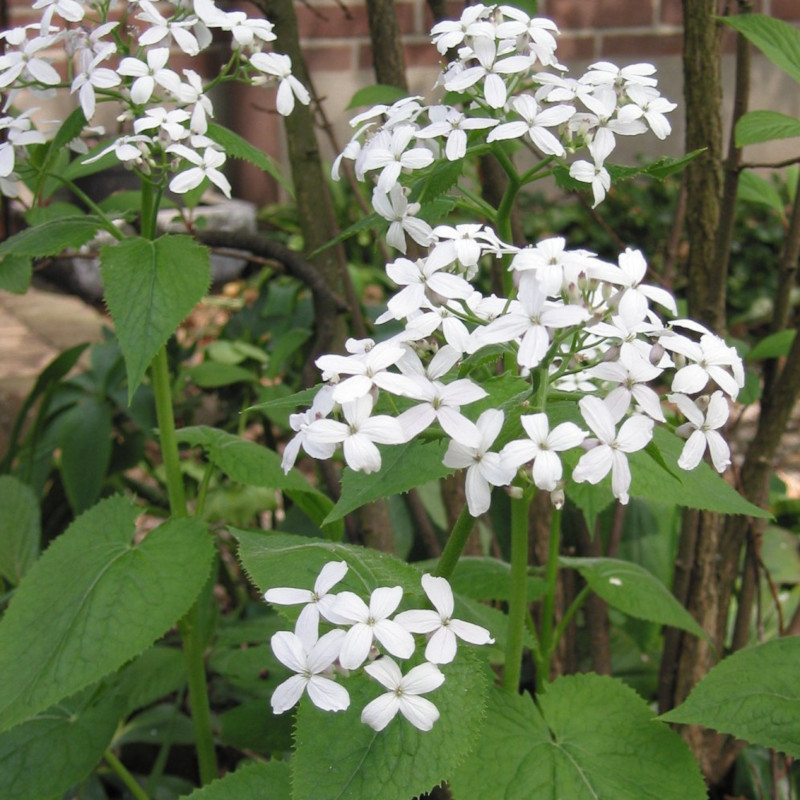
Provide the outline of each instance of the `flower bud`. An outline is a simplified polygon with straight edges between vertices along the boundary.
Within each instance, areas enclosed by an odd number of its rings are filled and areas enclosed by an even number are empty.
[[[654,366],[658,366],[666,352],[664,347],[658,341],[651,346],[649,357],[649,361]]]
[[[551,491],[550,496],[551,501],[553,505],[556,510],[560,510],[563,506],[565,502],[565,493],[563,488],[557,487],[555,490]]]
[[[506,490],[510,498],[515,499],[522,499],[523,495],[523,488],[518,486],[512,486],[514,485],[506,487]]]

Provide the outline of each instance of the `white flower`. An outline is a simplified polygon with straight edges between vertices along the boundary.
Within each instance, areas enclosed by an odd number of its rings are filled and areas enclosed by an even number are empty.
[[[300,613],[295,629],[303,633],[307,631],[317,631],[320,617],[327,619],[326,609],[328,612],[335,601],[335,595],[330,595],[330,590],[344,577],[348,568],[346,562],[328,562],[322,569],[315,582],[313,590],[279,587],[268,590],[264,595],[265,601],[278,605],[289,605],[306,604]]]
[[[369,393],[359,398],[342,404],[342,412],[347,422],[324,419],[314,421],[307,428],[306,435],[309,440],[319,443],[342,443],[345,461],[351,469],[368,473],[378,471],[381,466],[381,455],[374,443],[389,444],[399,444],[407,440],[400,424],[397,419],[384,415],[370,416],[373,406],[373,399]]]
[[[581,80],[592,85],[605,85],[627,88],[633,85],[655,87],[658,81],[651,77],[656,71],[655,67],[648,63],[639,63],[620,68],[609,62],[602,61],[592,64]]]
[[[121,78],[116,72],[108,68],[104,68],[97,66],[115,50],[114,45],[109,45],[100,52],[90,61],[85,70],[76,75],[70,89],[71,94],[78,91],[79,99],[86,121],[90,122],[94,115],[96,104],[95,89],[108,89],[120,84]]]
[[[461,44],[466,37],[485,36],[493,38],[495,29],[493,23],[486,18],[493,10],[479,3],[465,8],[459,20],[443,20],[435,24],[431,30],[432,40],[441,54],[445,54],[449,50]]]
[[[149,101],[157,85],[174,94],[180,84],[180,78],[174,71],[166,67],[170,52],[168,47],[150,49],[146,55],[146,62],[134,57],[123,58],[116,71],[121,75],[135,78],[130,90],[131,100],[138,105],[144,105]]]
[[[419,245],[426,246],[430,242],[432,231],[428,223],[415,217],[421,207],[419,203],[409,203],[405,191],[399,184],[395,184],[387,195],[376,187],[373,192],[372,205],[376,212],[385,219],[391,222],[386,237],[388,244],[405,254],[407,250],[405,236],[406,232]]]
[[[659,139],[664,140],[671,132],[671,125],[665,114],[678,108],[676,104],[661,96],[659,92],[652,88],[633,84],[627,87],[628,97],[641,109],[642,115],[653,132]]]
[[[488,409],[481,414],[476,423],[481,438],[478,447],[466,446],[456,441],[450,442],[443,460],[445,466],[457,469],[466,469],[466,495],[469,511],[474,518],[488,511],[491,501],[491,486],[503,486],[509,484],[514,477],[515,466],[508,462],[504,462],[500,454],[488,451],[501,431],[504,419],[503,412],[497,409]],[[429,661],[436,660],[426,655]],[[436,663],[447,663],[440,661]]]
[[[413,633],[430,634],[425,653],[426,660],[438,665],[453,662],[457,648],[457,637],[471,644],[482,645],[495,643],[489,631],[478,625],[452,618],[454,607],[454,599],[451,586],[445,578],[424,574],[421,581],[426,594],[436,610],[413,610],[400,613],[395,617],[395,621]]]
[[[20,45],[24,42],[24,46],[21,51],[8,50],[4,55],[0,56],[0,90],[12,85],[20,77],[25,81],[37,82],[49,86],[55,86],[61,82],[61,78],[57,70],[47,61],[36,56],[39,51],[49,48],[56,40],[54,36],[37,36],[28,41],[17,41],[18,37],[10,35],[21,30],[23,38],[26,34],[25,29],[16,29],[8,32],[5,38],[9,45]]]
[[[579,446],[588,434],[572,422],[565,422],[558,425],[550,432],[549,421],[545,412],[531,415],[524,415],[519,418],[530,439],[513,441],[506,444],[501,453],[501,458],[515,468],[532,460],[532,478],[537,488],[547,491],[554,491],[562,477],[563,471],[562,463],[557,453]]]
[[[678,435],[689,436],[678,461],[678,466],[685,470],[693,470],[700,462],[707,447],[710,453],[712,462],[716,470],[721,473],[730,465],[730,449],[718,429],[723,427],[728,420],[729,412],[728,403],[721,391],[716,391],[708,398],[702,398],[696,403],[684,394],[673,394],[668,396],[669,400],[675,404],[689,421],[675,430]],[[708,402],[704,413],[700,405],[704,399]]]
[[[562,157],[566,154],[564,148],[556,136],[546,129],[557,126],[565,122],[575,114],[575,110],[572,106],[563,105],[541,108],[533,97],[527,94],[515,97],[512,101],[512,107],[523,119],[499,125],[490,132],[487,138],[488,142],[522,137],[527,134],[535,146],[543,153]]]
[[[294,108],[295,98],[304,105],[308,105],[310,101],[310,94],[300,81],[291,74],[291,60],[288,56],[277,53],[254,53],[249,59],[252,66],[261,72],[280,78],[276,98],[276,108],[281,115],[286,116],[292,112]]]
[[[397,182],[403,169],[411,170],[425,168],[434,161],[433,153],[426,148],[407,149],[415,135],[415,128],[410,125],[399,125],[389,133],[385,132],[375,137],[365,151],[363,166],[364,172],[376,169],[381,169],[376,188],[387,194]]]
[[[647,270],[647,264],[643,255],[638,249],[626,248],[625,252],[620,255],[618,261],[621,275],[611,280],[615,283],[620,283],[626,287],[619,298],[620,313],[644,317],[648,308],[648,299],[656,302],[669,310],[676,317],[678,312],[674,297],[666,290],[658,287],[642,285],[641,281],[645,278]],[[636,311],[625,312],[626,305],[636,306]]]
[[[627,504],[629,497],[628,492],[631,482],[630,468],[625,454],[641,450],[648,444],[651,438],[654,423],[651,418],[640,415],[629,417],[617,433],[615,426],[615,421],[607,405],[599,398],[592,396],[585,396],[579,402],[581,412],[588,425],[599,439],[599,443],[581,457],[573,472],[573,480],[578,483],[587,481],[593,484],[599,483],[611,470],[612,476],[612,492],[623,504]]]
[[[281,466],[286,474],[295,464],[301,445],[310,456],[319,459],[328,459],[335,453],[336,443],[320,443],[308,438],[307,433],[308,426],[314,421],[325,418],[334,408],[333,387],[324,385],[317,393],[310,409],[305,412],[289,415],[289,425],[297,433],[287,444],[283,453]]]
[[[430,692],[441,686],[446,678],[433,663],[425,663],[413,668],[404,677],[395,662],[386,656],[365,667],[365,671],[385,687],[388,691],[369,703],[362,711],[361,720],[376,731],[382,731],[399,712],[415,727],[423,731],[430,731],[439,717],[439,712],[435,705],[419,695]]]
[[[488,118],[468,117],[456,109],[448,106],[434,106],[429,109],[428,113],[431,124],[417,132],[417,139],[423,139],[443,136],[446,140],[445,153],[448,160],[454,161],[465,157],[468,138],[467,131],[485,129],[497,125],[497,120]]]
[[[387,306],[389,311],[395,319],[404,319],[420,309],[433,308],[432,299],[466,299],[474,292],[473,288],[463,277],[443,270],[442,265],[434,262],[432,258],[413,260],[400,258],[386,266],[386,274],[402,289],[389,299]]]
[[[744,373],[741,359],[735,349],[726,345],[722,339],[713,334],[702,334],[699,344],[679,335],[661,337],[660,342],[666,349],[681,354],[694,363],[685,366],[678,370],[673,378],[671,389],[679,393],[694,393],[702,391],[710,380],[714,380],[721,389],[733,399],[737,397],[739,389],[744,385]]]
[[[569,173],[571,177],[578,181],[590,184],[593,194],[593,208],[602,202],[610,188],[611,183],[610,175],[603,165],[603,161],[593,163],[583,160],[577,160],[570,165]]]
[[[326,676],[338,657],[345,635],[344,631],[337,629],[327,633],[317,640],[316,635],[303,638],[295,633],[280,631],[271,637],[272,650],[279,661],[297,674],[282,683],[274,691],[270,701],[274,714],[281,714],[293,707],[306,690],[313,704],[326,711],[339,711],[349,708],[350,699],[347,690]]]
[[[357,669],[368,657],[375,639],[390,653],[399,658],[406,659],[412,655],[415,647],[413,638],[407,630],[388,618],[397,608],[402,598],[403,591],[401,586],[380,587],[372,592],[368,606],[362,599],[352,592],[343,592],[338,595],[330,610],[331,621],[337,624],[351,625],[344,638],[339,659],[341,666],[346,669]]]
[[[511,75],[528,71],[532,63],[531,57],[516,55],[500,59],[496,43],[493,38],[477,37],[472,40],[472,51],[479,64],[467,68],[446,80],[445,87],[448,91],[462,92],[484,79],[484,94],[486,101],[491,108],[500,109],[505,105],[509,93],[504,79],[500,75]]]
[[[178,21],[165,19],[150,0],[138,0],[140,11],[136,18],[148,24],[147,28],[140,34],[138,41],[141,46],[149,46],[162,42],[166,37],[171,37],[182,51],[188,55],[195,56],[200,52],[200,44],[194,34],[186,29],[196,23],[196,18],[190,18]]]
[[[215,185],[229,198],[231,197],[231,186],[224,174],[217,169],[226,161],[225,153],[213,147],[206,147],[202,155],[184,145],[174,144],[167,147],[167,152],[174,153],[194,165],[189,169],[179,173],[172,179],[169,185],[169,189],[174,192],[180,194],[190,191],[200,185],[206,177]]]

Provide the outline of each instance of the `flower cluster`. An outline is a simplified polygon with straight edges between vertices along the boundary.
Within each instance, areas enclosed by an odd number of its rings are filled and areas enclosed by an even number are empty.
[[[286,55],[264,51],[264,46],[276,39],[270,21],[249,17],[242,11],[223,12],[210,0],[156,4],[150,0],[128,0],[120,18],[110,18],[111,3],[87,3],[74,0],[38,0],[32,7],[43,11],[40,22],[0,33],[5,48],[0,60],[0,89],[7,92],[0,125],[10,133],[0,152],[0,189],[5,195],[17,196],[19,176],[14,170],[17,157],[24,156],[26,145],[45,141],[42,133],[31,130],[30,115],[36,108],[17,114],[13,106],[22,89],[47,98],[58,89],[68,89],[83,112],[86,131],[97,135],[98,129],[88,127],[96,117],[98,102],[116,102],[119,122],[128,129],[89,162],[111,151],[125,165],[156,181],[175,172],[168,187],[179,195],[199,186],[206,178],[229,197],[231,187],[220,169],[226,160],[224,149],[208,135],[208,120],[215,115],[208,89],[227,80],[241,80],[256,84],[277,83],[277,111],[285,115],[292,111],[296,100],[306,104],[311,100],[307,90],[291,73],[291,61]],[[196,71],[185,68],[179,73],[169,65],[174,55],[195,57],[211,45],[215,30],[230,34],[232,50],[230,61],[207,87]],[[66,76],[62,76],[47,54],[60,51],[67,54]],[[135,26],[123,24],[120,19],[136,20]]]
[[[730,463],[729,450],[719,431],[745,379],[741,359],[722,339],[694,321],[678,319],[677,301],[665,288],[646,284],[647,264],[642,252],[628,247],[613,264],[585,250],[569,250],[564,239],[556,236],[527,247],[514,247],[483,223],[431,226],[416,217],[421,205],[409,201],[404,176],[426,169],[438,158],[453,160],[468,156],[470,139],[483,148],[496,141],[522,137],[541,161],[517,181],[585,146],[592,162],[574,161],[568,169],[575,179],[591,181],[597,203],[603,199],[609,180],[604,164],[619,136],[640,133],[649,128],[662,139],[670,130],[664,113],[675,107],[658,95],[653,66],[640,64],[620,69],[602,61],[577,80],[566,79],[555,55],[555,25],[507,6],[468,6],[459,21],[437,23],[432,38],[441,53],[457,52],[439,79],[446,90],[460,96],[461,106],[425,106],[415,97],[371,109],[352,121],[358,130],[341,157],[353,160],[358,178],[375,180],[373,205],[390,223],[387,241],[404,254],[408,235],[417,243],[417,258],[399,257],[385,268],[398,289],[377,321],[403,325],[401,331],[380,341],[348,340],[348,355],[324,355],[316,361],[325,382],[310,411],[290,418],[296,434],[284,452],[283,469],[291,468],[301,447],[312,457],[329,458],[341,444],[345,462],[353,469],[371,473],[381,468],[380,445],[406,443],[430,428],[449,440],[443,464],[466,471],[466,496],[474,517],[488,511],[492,488],[528,481],[563,504],[565,480],[596,484],[610,474],[612,492],[623,503],[628,502],[632,479],[628,457],[651,443],[654,427],[676,409],[688,420],[676,430],[688,439],[677,465],[693,470],[708,450],[714,467],[722,473]],[[528,383],[507,409],[489,397],[480,416],[468,409],[488,396],[480,380],[492,360]],[[508,297],[485,293],[474,284],[482,263],[501,258],[508,269]],[[553,394],[569,401],[572,413],[551,414]]]
[[[470,141],[477,145],[503,140],[519,140],[545,162],[565,161],[569,155],[585,148],[590,158],[573,160],[568,170],[574,180],[590,184],[596,205],[603,200],[611,182],[605,163],[615,148],[617,136],[633,136],[650,130],[663,140],[672,129],[665,114],[677,107],[659,94],[652,64],[637,64],[620,69],[609,62],[595,62],[581,78],[567,78],[556,56],[556,26],[550,19],[532,18],[513,6],[468,5],[458,21],[442,21],[432,28],[433,41],[442,55],[454,53],[437,80],[456,104],[425,105],[420,97],[405,98],[389,106],[379,104],[350,121],[357,131],[332,169],[337,178],[342,158],[352,159],[359,180],[374,176],[373,208],[390,223],[388,243],[405,254],[407,236],[423,246],[429,244],[433,234],[429,225],[416,217],[420,205],[407,202],[399,177],[427,167],[441,154],[450,162],[464,158]]]
[[[305,691],[314,705],[326,711],[343,711],[350,706],[349,692],[336,679],[364,666],[364,672],[387,689],[364,707],[360,720],[377,731],[383,730],[399,712],[415,727],[424,731],[430,730],[440,715],[436,705],[422,696],[444,684],[445,676],[438,666],[451,663],[456,655],[458,638],[478,646],[494,642],[486,628],[453,618],[454,600],[450,584],[443,578],[426,575],[422,576],[422,586],[435,610],[409,610],[395,614],[404,594],[400,586],[376,588],[367,602],[353,592],[330,593],[348,572],[346,562],[330,562],[323,567],[312,590],[273,587],[264,594],[268,602],[279,605],[303,605],[294,632],[282,631],[272,635],[271,646],[277,659],[296,674],[275,688],[271,701],[274,713],[281,714],[293,707]],[[414,633],[428,636],[424,663],[414,666],[404,675],[393,657],[404,660],[410,658],[415,650]],[[335,627],[319,636],[320,623]]]

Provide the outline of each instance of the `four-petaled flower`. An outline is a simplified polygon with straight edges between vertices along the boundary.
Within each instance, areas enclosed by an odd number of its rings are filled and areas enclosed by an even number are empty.
[[[424,589],[435,610],[411,610],[402,612],[395,617],[395,621],[413,633],[426,634],[430,635],[425,652],[425,658],[430,662],[437,664],[447,664],[453,661],[457,648],[457,638],[476,645],[483,645],[495,643],[489,631],[478,625],[457,619],[453,619],[454,603],[452,588],[445,578],[424,574],[421,581]]]
[[[361,720],[377,731],[383,730],[399,712],[415,727],[423,731],[430,731],[440,715],[437,708],[431,701],[419,696],[432,691],[441,686],[446,678],[434,664],[427,662],[413,668],[404,676],[398,666],[391,658],[385,656],[365,667],[365,671],[385,687],[388,691],[369,703],[362,711]]]

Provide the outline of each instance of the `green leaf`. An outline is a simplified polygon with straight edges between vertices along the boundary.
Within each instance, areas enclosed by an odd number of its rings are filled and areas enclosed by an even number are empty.
[[[48,549],[30,570],[16,592],[0,625],[0,730],[7,729],[111,673],[148,647],[187,612],[206,580],[215,552],[203,522],[196,519],[169,520],[138,542],[134,539],[136,519],[141,511],[121,496],[106,499],[77,519]]]
[[[0,259],[0,290],[16,294],[25,294],[30,286],[33,268],[31,256],[19,256],[10,254]]]
[[[352,700],[348,711],[325,715],[304,697],[300,704],[295,735],[296,753],[293,765],[294,800],[354,800],[358,798],[380,798],[384,800],[406,800],[429,790],[442,781],[452,779],[474,746],[480,730],[485,707],[485,700],[491,674],[473,652],[459,650],[454,663],[440,667],[446,678],[442,686],[426,696],[439,710],[441,715],[430,732],[420,732],[399,715],[380,733],[360,722],[360,714],[365,705],[386,691],[363,673],[351,676],[347,686]]]
[[[112,246],[103,246],[100,251],[101,270],[105,288],[105,296],[127,367],[129,402],[152,359],[198,302],[202,299],[210,283],[209,250],[187,236],[166,235],[154,241],[132,237]]]
[[[418,438],[406,444],[383,449],[381,471],[368,474],[345,468],[342,478],[342,492],[339,500],[325,519],[326,524],[341,519],[347,514],[374,500],[405,492],[416,486],[452,473],[452,469],[442,464],[447,443],[443,440],[425,443]]]
[[[286,474],[282,469],[280,456],[270,449],[221,430],[205,426],[181,428],[177,433],[178,441],[204,448],[213,463],[233,480],[248,485],[272,488],[283,490],[319,528],[325,526],[325,530],[333,539],[341,539],[343,535],[343,524],[332,525],[328,518],[334,507],[332,501],[320,492],[296,469],[292,469]]]
[[[310,406],[322,385],[322,384],[292,394],[280,396],[249,407],[247,410],[257,410],[267,412],[271,410],[288,410],[295,411],[304,406]]]
[[[41,800],[58,796],[89,775],[111,742],[120,717],[120,712],[116,697],[107,693],[94,705],[87,702],[94,693],[90,690],[57,705],[0,735],[0,784],[3,788],[3,800]]]
[[[26,229],[6,239],[0,245],[0,256],[26,256],[37,258],[60,255],[64,250],[78,248],[88,242],[105,224],[100,218],[90,215],[60,217],[47,221],[35,227]]]
[[[425,177],[416,184],[410,195],[413,200],[425,204],[441,196],[457,183],[463,171],[464,163],[463,158],[456,161],[444,160],[437,162],[433,168]]]
[[[148,706],[185,685],[187,679],[185,661],[183,652],[180,648],[161,646],[152,646],[120,670],[114,686],[114,692],[119,698],[123,708],[123,716],[127,716],[140,708]]]
[[[235,771],[186,796],[184,800],[290,800],[292,796],[289,764],[284,761],[273,760],[268,762],[248,762],[241,765]]]
[[[248,141],[229,129],[211,122],[208,125],[207,136],[221,145],[228,156],[246,161],[256,166],[274,178],[287,192],[290,196],[294,197],[293,187],[282,174],[276,163],[262,151],[252,145]]]
[[[755,361],[767,359],[779,358],[788,355],[796,335],[796,330],[792,329],[787,329],[767,336],[756,344],[748,353],[746,357],[746,361]]]
[[[774,210],[781,217],[785,217],[785,208],[783,200],[775,186],[770,182],[751,171],[745,170],[740,174],[737,192],[738,200],[764,205]]]
[[[533,703],[530,697],[495,688],[490,696],[489,711],[477,749],[482,757],[468,760],[450,782],[455,800],[506,800],[510,797],[523,797],[528,800],[705,800],[707,794],[698,768],[681,737],[664,725],[659,725],[645,702],[621,681],[591,673],[558,678]]]
[[[688,631],[701,638],[707,638],[706,634],[691,615],[659,580],[640,565],[626,561],[608,558],[584,558],[562,557],[560,563],[579,572],[594,593],[610,605],[630,616]]]
[[[800,136],[800,120],[775,111],[763,110],[757,110],[746,113],[738,120],[735,130],[735,141],[737,147],[780,139]]]
[[[0,476],[0,550],[0,576],[13,585],[17,585],[38,556],[40,544],[40,513],[38,501],[31,488],[13,476]]]
[[[308,258],[311,259],[328,249],[364,230],[375,228],[383,228],[387,227],[386,221],[376,213],[372,213],[362,217],[332,239],[308,254]]]
[[[800,84],[800,31],[789,24],[780,20],[760,14],[745,14],[720,18],[728,25],[742,34],[778,67]]]
[[[238,383],[257,383],[258,379],[252,371],[234,364],[223,363],[214,361],[206,361],[198,365],[186,368],[185,372],[194,384],[202,388],[217,388]]]
[[[111,408],[105,401],[92,396],[85,396],[60,417],[61,473],[67,497],[73,512],[77,515],[88,509],[99,499],[111,458],[112,430]]]
[[[407,96],[407,92],[393,85],[379,84],[364,87],[355,92],[346,108],[348,110],[364,106],[387,105],[391,105]]]
[[[798,665],[800,661],[800,637],[792,636],[778,639],[737,652],[723,660],[709,671],[681,706],[659,717],[670,723],[698,724],[732,735],[736,738],[784,752],[793,757],[800,757],[800,682],[798,678]]]
[[[218,716],[221,742],[227,746],[263,753],[279,753],[291,751],[292,747],[293,716],[288,714],[276,716],[267,712],[264,698],[242,703]]]

